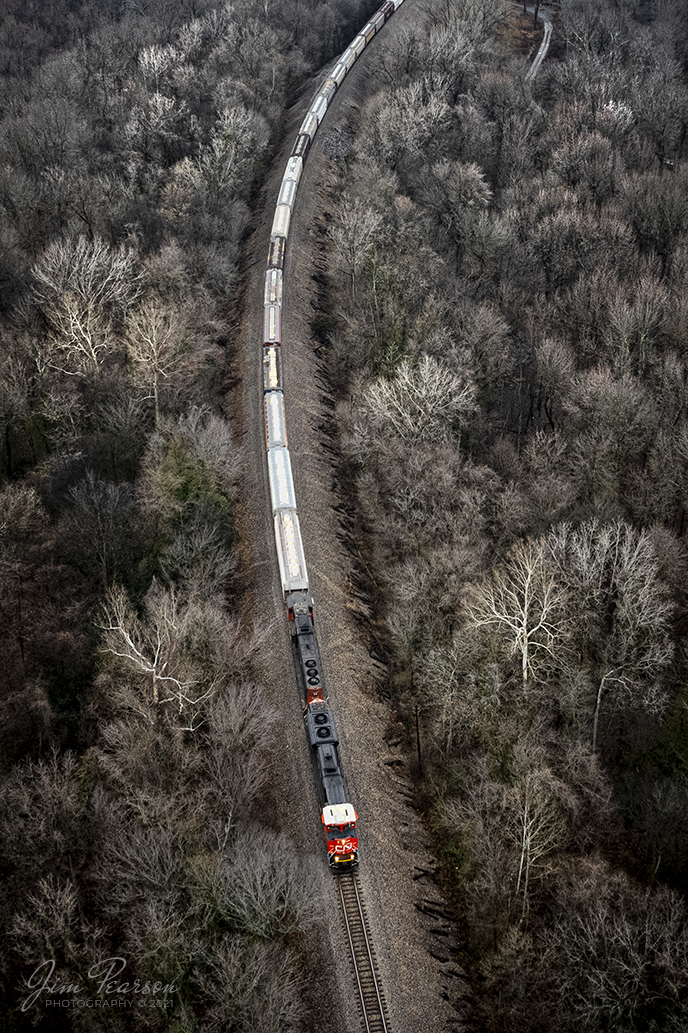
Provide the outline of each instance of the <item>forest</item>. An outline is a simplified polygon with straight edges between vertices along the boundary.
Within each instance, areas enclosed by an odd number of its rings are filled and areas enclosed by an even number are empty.
[[[0,610],[3,662],[0,668],[0,844],[1,984],[0,1028],[266,1031],[296,1029],[303,1011],[297,944],[318,914],[293,845],[279,828],[257,818],[270,807],[273,776],[267,748],[276,716],[251,677],[251,661],[264,631],[241,620],[236,569],[235,504],[244,461],[222,401],[236,374],[236,322],[241,300],[241,249],[262,178],[280,141],[284,111],[312,72],[340,51],[376,5],[355,0],[214,3],[209,0],[6,3],[0,28]],[[42,984],[98,993],[105,958],[128,962],[117,984],[157,987],[157,1009],[48,1011]]]
[[[416,754],[415,713],[420,714],[424,755],[416,796],[443,860],[445,883],[463,923],[465,962],[473,980],[475,1028],[487,1031],[676,1031],[688,1023],[688,721],[686,611],[688,468],[688,28],[682,3],[647,0],[564,0],[555,12],[554,46],[534,79],[514,41],[514,5],[465,2],[436,5],[426,30],[408,30],[384,52],[382,86],[351,125],[350,154],[329,166],[326,226],[327,286],[312,325],[338,398],[335,422],[341,454],[337,478],[350,503],[349,535],[358,563],[358,585],[370,602],[368,636],[390,663],[386,687],[407,730],[408,755]]]
[[[350,146],[326,168],[325,275],[312,325],[335,396],[336,480],[351,512],[349,535],[370,614],[364,631],[387,662],[386,691],[412,751],[418,712],[423,750],[415,798],[442,862],[442,881],[462,926],[462,960],[472,980],[472,1028],[492,1033],[681,1033],[688,1022],[688,631],[685,590],[688,567],[688,25],[681,0],[563,0],[554,8],[554,46],[534,79],[519,39],[533,17],[508,0],[427,0],[417,24],[380,44],[379,87],[360,110],[350,109]],[[271,814],[270,732],[277,720],[250,671],[264,631],[241,619],[235,512],[245,463],[224,400],[235,378],[244,242],[281,135],[285,110],[313,72],[340,51],[377,4],[366,0],[153,0],[140,6],[127,0],[5,0],[0,28],[0,667],[0,916],[0,1029],[221,1031],[272,1033],[305,1028],[299,945],[318,919],[302,860]],[[103,958],[127,957],[123,980],[158,986],[164,1008],[53,1013],[40,1006],[41,984],[99,990]]]

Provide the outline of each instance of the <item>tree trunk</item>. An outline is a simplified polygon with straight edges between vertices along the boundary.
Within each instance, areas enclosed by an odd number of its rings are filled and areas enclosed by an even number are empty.
[[[602,694],[606,675],[601,679],[598,691],[594,716],[593,727],[593,736],[592,745],[593,753],[596,749],[596,744],[598,725],[599,714]]]
[[[522,623],[523,639],[521,650],[522,652],[522,678],[524,691],[527,687],[529,659],[529,645],[528,622],[529,613],[528,598],[526,595],[523,619]]]
[[[517,880],[516,892],[518,893],[520,890],[525,861],[527,834],[527,824],[528,806],[526,801],[524,810],[522,830],[521,857],[520,857],[519,870]]]

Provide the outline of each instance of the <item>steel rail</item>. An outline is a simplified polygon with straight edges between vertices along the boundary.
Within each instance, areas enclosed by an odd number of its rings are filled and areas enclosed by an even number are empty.
[[[337,875],[338,888],[354,972],[358,989],[360,1005],[366,1033],[390,1033],[385,1014],[385,1006],[378,980],[374,955],[367,928],[365,912],[358,887],[358,876],[354,873]]]

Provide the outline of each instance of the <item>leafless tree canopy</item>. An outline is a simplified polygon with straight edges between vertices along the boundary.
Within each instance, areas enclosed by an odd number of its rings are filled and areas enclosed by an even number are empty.
[[[434,5],[432,26],[400,33],[384,54],[381,86],[367,104],[347,161],[329,170],[329,286],[322,294],[325,354],[337,398],[342,483],[349,496],[357,610],[370,615],[370,640],[387,654],[388,689],[411,742],[420,719],[423,793],[447,850],[447,866],[466,918],[469,957],[480,980],[478,1020],[485,1028],[517,1031],[683,1028],[687,1013],[681,967],[688,844],[680,811],[685,795],[685,607],[688,396],[685,389],[688,96],[685,79],[688,39],[680,3],[636,6],[569,0],[553,12],[553,45],[535,77],[527,74],[534,47],[533,13],[486,4]],[[656,948],[643,939],[656,906]]]
[[[318,907],[305,903],[309,882],[287,833],[263,831],[274,793],[274,714],[249,669],[266,631],[241,619],[234,514],[243,461],[226,409],[229,380],[235,376],[241,296],[241,246],[282,128],[287,101],[315,69],[332,60],[371,11],[358,0],[325,4],[312,0],[115,4],[50,0],[35,6],[7,0],[0,28],[0,430],[0,726],[0,819],[2,1012],[19,1028],[55,1025],[43,1002],[22,1012],[27,980],[42,958],[51,959],[54,983],[96,995],[88,970],[108,958],[127,957],[128,977],[168,986],[166,1008],[63,1016],[70,1028],[284,1031],[301,1028],[303,1013],[297,948]]]
[[[135,252],[124,245],[115,251],[100,239],[90,242],[81,235],[76,240],[52,243],[34,268],[34,298],[51,330],[53,343],[58,355],[64,354],[66,371],[83,374],[99,365],[107,355],[110,340],[114,335],[116,318],[136,296]]]
[[[686,1029],[686,885],[688,871],[685,605],[688,474],[688,172],[688,32],[683,3],[568,0],[555,8],[552,49],[535,77],[527,75],[536,39],[532,15],[501,0],[436,0],[404,7],[406,25],[375,40],[376,75],[358,111],[339,111],[351,150],[323,168],[322,246],[328,266],[318,318],[322,360],[336,394],[338,470],[360,611],[388,665],[387,691],[399,721],[421,734],[425,816],[441,843],[444,875],[463,917],[477,1027],[516,1033]],[[6,0],[0,32],[0,573],[2,765],[0,807],[3,1009],[12,1015],[35,957],[54,957],[54,978],[67,987],[104,956],[127,955],[139,978],[180,985],[174,1014],[109,1014],[108,1028],[279,1031],[304,1027],[295,954],[317,906],[304,904],[311,881],[284,830],[265,827],[274,781],[269,747],[273,715],[249,666],[266,629],[247,627],[233,611],[237,546],[234,513],[243,460],[224,405],[241,318],[242,245],[292,96],[315,69],[326,67],[371,11],[358,0],[187,0],[118,4]]]

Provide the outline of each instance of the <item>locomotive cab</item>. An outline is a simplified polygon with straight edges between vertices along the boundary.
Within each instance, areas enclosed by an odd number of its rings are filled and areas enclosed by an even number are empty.
[[[321,819],[324,826],[327,843],[328,861],[331,867],[338,870],[347,870],[358,864],[358,838],[356,825],[357,815],[352,805],[348,803],[326,806],[323,810]]]

